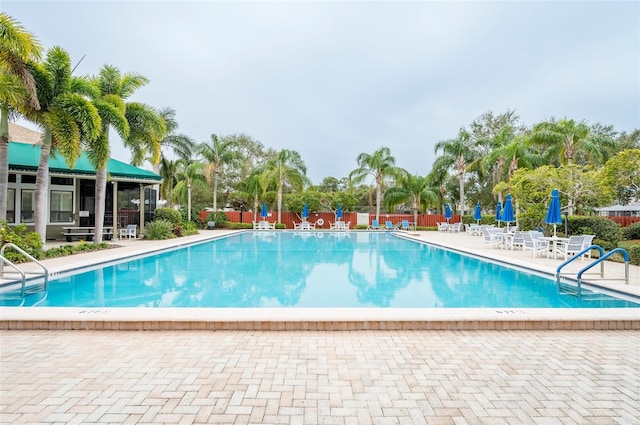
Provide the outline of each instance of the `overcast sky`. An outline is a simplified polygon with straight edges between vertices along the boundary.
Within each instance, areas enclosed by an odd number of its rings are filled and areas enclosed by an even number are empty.
[[[425,1],[403,2],[267,2],[87,1],[81,2],[0,0],[0,7],[38,37],[46,49],[58,44],[68,51],[75,65],[86,54],[74,73],[81,75],[96,74],[104,64],[116,65],[123,72],[137,72],[151,80],[130,99],[176,110],[181,132],[200,142],[209,140],[211,133],[222,135],[244,132],[268,147],[299,151],[308,168],[308,176],[317,184],[326,176],[344,177],[357,167],[356,156],[388,145],[399,166],[422,176],[431,170],[436,142],[456,137],[459,129],[489,110],[499,113],[514,109],[526,126],[553,117],[611,124],[619,132],[640,128],[640,2],[433,2]],[[129,162],[130,156],[117,139],[112,146],[112,157]]]

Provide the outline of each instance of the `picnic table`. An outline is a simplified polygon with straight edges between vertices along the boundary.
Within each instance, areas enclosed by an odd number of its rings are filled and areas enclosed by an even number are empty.
[[[67,242],[72,242],[74,237],[79,239],[83,239],[88,241],[92,241],[95,235],[95,227],[65,226],[61,232],[66,238]],[[106,240],[112,240],[113,236],[113,227],[103,227],[102,231],[103,239]]]

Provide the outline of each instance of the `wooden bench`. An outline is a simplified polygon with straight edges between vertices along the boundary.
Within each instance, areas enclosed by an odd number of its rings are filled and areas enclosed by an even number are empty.
[[[79,239],[83,239],[88,241],[92,241],[95,235],[95,227],[63,227],[63,231],[61,232],[66,238],[67,242],[72,242],[74,237]],[[102,232],[104,240],[112,240],[113,236],[113,227],[104,227]]]

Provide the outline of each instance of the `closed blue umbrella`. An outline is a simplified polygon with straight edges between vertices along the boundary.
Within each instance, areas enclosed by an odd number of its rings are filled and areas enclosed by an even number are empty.
[[[445,218],[447,221],[447,222],[451,219],[452,215],[452,213],[451,209],[450,204],[446,204],[445,209]]]
[[[473,217],[477,222],[479,225],[479,222],[482,218],[482,213],[480,204],[478,201],[475,208]]]
[[[502,205],[500,201],[498,201],[496,207],[496,211],[495,218],[497,222],[498,220],[498,227],[500,227]]]
[[[302,213],[302,218],[306,221],[309,215],[308,208],[307,204],[305,202]]]
[[[266,203],[263,202],[261,212],[261,216],[262,218],[266,218],[268,216]]]
[[[338,205],[336,216],[337,219],[342,219],[343,215],[342,206],[340,205]]]
[[[558,189],[554,189],[552,192],[551,202],[550,203],[545,220],[545,223],[553,225],[554,229],[554,236],[556,236],[556,226],[563,223],[561,213],[561,207]]]
[[[512,203],[512,198],[510,194],[506,197],[502,212],[501,221],[506,222],[507,224],[507,231],[510,223],[515,221]]]

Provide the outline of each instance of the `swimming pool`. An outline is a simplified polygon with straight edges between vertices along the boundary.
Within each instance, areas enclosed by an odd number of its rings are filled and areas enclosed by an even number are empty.
[[[386,232],[246,232],[235,235],[106,266],[52,280],[46,298],[36,294],[27,298],[25,304],[49,307],[310,307],[481,308],[493,307],[506,308],[584,308],[639,307],[635,303],[602,295],[595,298],[580,300],[571,296],[559,295],[554,281],[537,274],[514,269],[422,243],[403,239]]]

